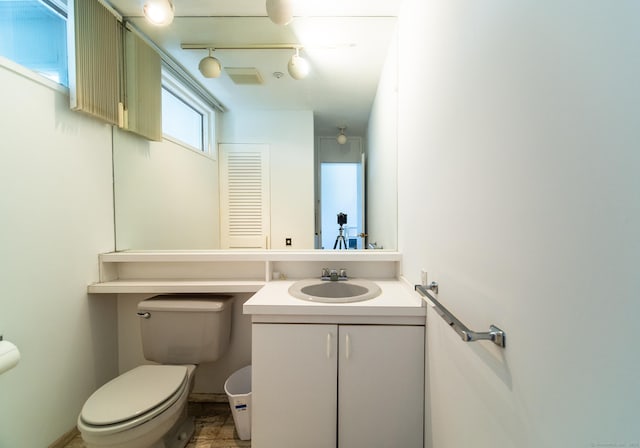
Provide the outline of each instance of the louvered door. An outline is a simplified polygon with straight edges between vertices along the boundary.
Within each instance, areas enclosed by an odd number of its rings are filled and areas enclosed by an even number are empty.
[[[270,220],[269,167],[269,145],[249,144],[220,144],[220,189],[221,245],[222,249],[239,248],[269,248]]]

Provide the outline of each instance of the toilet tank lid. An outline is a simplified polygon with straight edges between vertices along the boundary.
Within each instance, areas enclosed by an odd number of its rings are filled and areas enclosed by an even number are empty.
[[[164,296],[157,296],[143,301],[138,304],[138,311],[165,311],[220,312],[224,310],[226,306],[230,305],[232,296],[224,295],[194,296],[195,295],[168,295]]]

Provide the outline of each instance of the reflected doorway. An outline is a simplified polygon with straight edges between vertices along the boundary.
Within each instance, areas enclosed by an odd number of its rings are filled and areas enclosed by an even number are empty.
[[[320,168],[320,248],[325,249],[363,249],[364,239],[358,236],[364,233],[364,164],[360,162],[337,163],[333,162],[322,162]],[[337,217],[341,213],[347,216]]]

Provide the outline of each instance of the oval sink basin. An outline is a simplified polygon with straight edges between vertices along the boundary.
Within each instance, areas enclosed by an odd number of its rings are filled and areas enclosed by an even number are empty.
[[[381,293],[381,289],[373,282],[361,279],[352,279],[344,281],[325,281],[317,279],[309,279],[296,282],[289,289],[289,293],[293,296],[300,299],[311,301],[329,303],[348,303],[368,300],[376,297]]]

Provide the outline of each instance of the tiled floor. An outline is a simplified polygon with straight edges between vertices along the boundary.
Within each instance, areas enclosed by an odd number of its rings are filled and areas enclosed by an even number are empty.
[[[228,403],[207,403],[189,403],[189,414],[194,416],[195,420],[195,434],[185,448],[242,448],[251,447],[251,441],[243,441],[238,439],[230,409]],[[84,448],[85,446],[79,434],[64,448]]]

